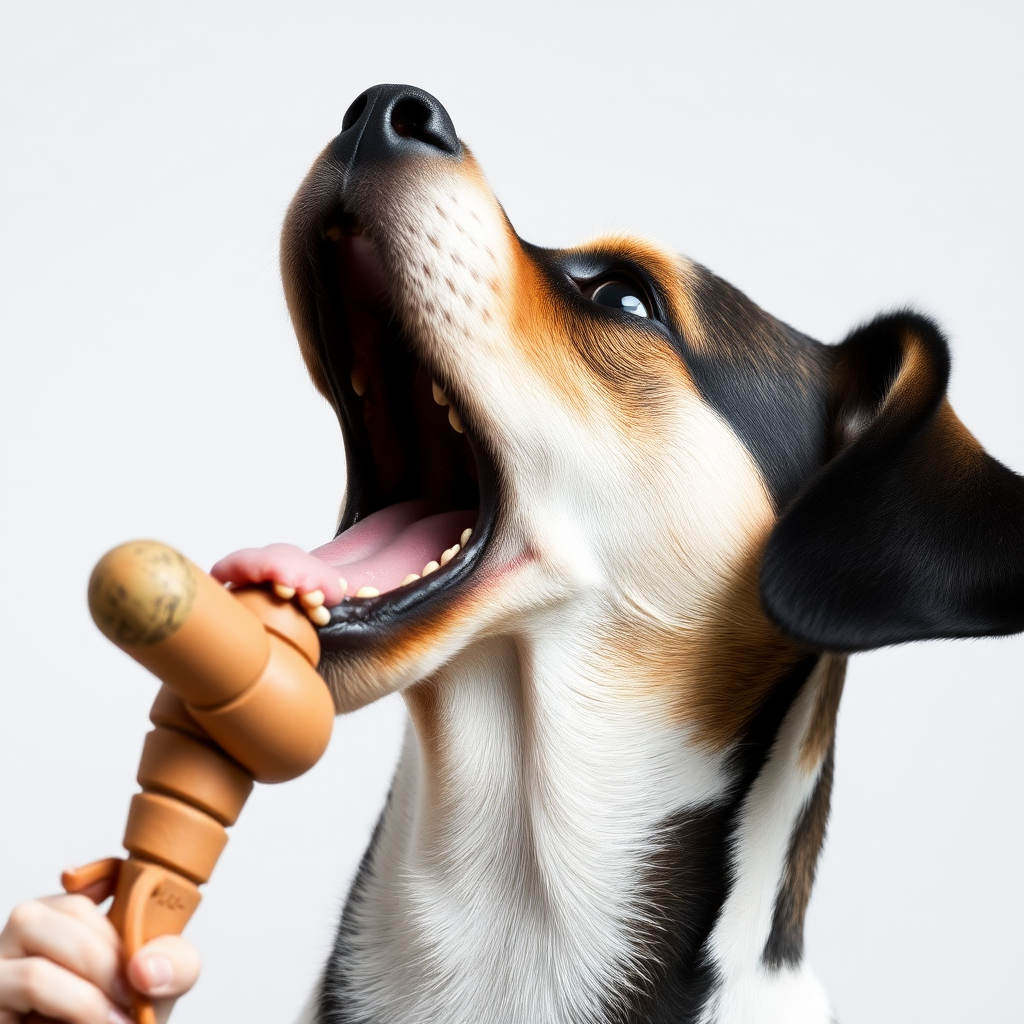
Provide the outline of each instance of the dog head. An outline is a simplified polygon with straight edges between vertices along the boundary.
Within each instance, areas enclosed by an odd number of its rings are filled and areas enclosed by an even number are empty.
[[[881,317],[835,346],[822,345],[781,323],[706,269],[652,242],[616,236],[566,250],[543,250],[519,239],[440,103],[418,89],[380,85],[357,98],[290,206],[281,247],[286,293],[303,354],[315,384],[336,410],[345,436],[349,480],[334,549],[343,564],[371,549],[401,559],[405,533],[430,515],[437,554],[458,542],[462,526],[474,526],[471,538],[438,570],[372,597],[346,599],[323,630],[324,670],[344,710],[421,681],[487,633],[536,634],[558,620],[585,637],[579,667],[621,680],[608,700],[641,701],[700,724],[710,739],[734,739],[780,673],[811,651],[851,651],[922,638],[1010,633],[1024,629],[1024,481],[986,455],[944,400],[949,364],[947,345],[932,322],[908,312]]]

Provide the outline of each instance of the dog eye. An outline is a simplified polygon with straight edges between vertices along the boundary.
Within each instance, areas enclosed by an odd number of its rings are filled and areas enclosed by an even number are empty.
[[[645,318],[649,317],[650,303],[643,290],[633,280],[623,277],[602,280],[595,285],[582,288],[584,295],[593,301],[611,308],[628,312]]]

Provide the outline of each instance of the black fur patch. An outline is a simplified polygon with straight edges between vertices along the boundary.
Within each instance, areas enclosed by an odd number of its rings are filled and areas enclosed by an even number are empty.
[[[834,770],[834,741],[823,763],[817,784],[793,832],[786,862],[786,870],[776,901],[771,928],[762,958],[766,966],[773,969],[797,965],[802,961],[804,949],[804,920],[827,827]]]
[[[701,810],[681,812],[664,824],[663,832],[669,839],[647,882],[662,928],[650,932],[646,976],[628,979],[640,993],[627,1013],[608,1019],[620,1024],[696,1024],[719,981],[706,944],[733,882],[730,851],[740,809],[768,757],[783,720],[813,670],[817,659],[807,658],[782,679],[756,715],[737,750],[732,768],[736,781],[727,802]]]
[[[839,347],[832,402],[841,451],[821,469],[783,515],[767,545],[760,578],[762,600],[770,616],[786,632],[811,648],[836,651],[864,650],[913,640],[1009,634],[1024,630],[1024,479],[988,456],[956,418],[944,398],[949,369],[948,346],[933,322],[906,313],[880,318],[854,334]]]
[[[677,345],[693,379],[706,401],[729,422],[758,464],[778,510],[784,508],[831,453],[832,435],[829,417],[829,379],[834,351],[771,317],[738,290],[705,269],[699,267],[698,285],[691,296],[706,338],[697,346],[676,329]]]

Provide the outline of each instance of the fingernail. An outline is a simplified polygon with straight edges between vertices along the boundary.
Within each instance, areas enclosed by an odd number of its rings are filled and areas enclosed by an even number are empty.
[[[171,963],[165,956],[150,956],[144,962],[145,972],[147,980],[147,990],[149,994],[161,994],[171,983],[173,976],[173,971]]]
[[[133,1024],[130,1018],[116,1008],[110,1008],[108,1015],[108,1024]]]

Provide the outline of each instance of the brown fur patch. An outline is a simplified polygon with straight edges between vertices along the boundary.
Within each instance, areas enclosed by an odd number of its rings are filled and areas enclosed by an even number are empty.
[[[554,291],[546,275],[517,243],[513,250],[514,277],[507,287],[515,300],[509,306],[510,330],[525,358],[552,391],[584,424],[593,418],[608,419],[633,428],[674,401],[680,389],[696,393],[681,360],[668,343],[653,333],[642,317],[612,323],[579,308]],[[580,256],[594,252],[621,254],[622,260],[640,265],[667,290],[673,316],[687,304],[680,270],[685,262],[635,240],[617,236],[569,251]]]
[[[847,657],[827,654],[822,656],[819,670],[821,674],[817,687],[817,693],[809,724],[800,751],[800,766],[808,773],[815,771],[822,762],[833,743],[840,700],[844,686],[847,664]]]
[[[738,740],[777,684],[807,653],[777,631],[767,620],[760,606],[757,590],[758,555],[750,555],[713,607],[703,608],[704,620],[680,631],[677,623],[661,629],[640,617],[620,623],[615,636],[608,640],[609,660],[615,663],[611,678],[633,680],[624,687],[631,698],[650,699],[665,707],[672,722],[694,726],[697,741],[714,750],[722,750]]]
[[[834,745],[830,744],[821,768],[821,775],[792,835],[783,879],[776,900],[771,929],[762,956],[763,962],[770,968],[778,969],[786,965],[798,965],[803,958],[804,935],[804,920],[827,827],[834,768]]]

